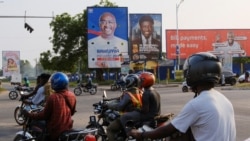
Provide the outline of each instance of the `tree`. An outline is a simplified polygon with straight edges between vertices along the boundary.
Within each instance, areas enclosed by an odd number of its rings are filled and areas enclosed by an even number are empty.
[[[84,12],[72,17],[67,13],[64,13],[55,17],[50,24],[53,32],[53,37],[49,38],[53,45],[52,51],[49,50],[40,54],[40,62],[45,70],[52,70],[68,72],[76,72],[79,68],[79,60],[81,63],[81,71],[86,72],[92,71],[88,69],[88,63],[87,65],[88,60],[87,43],[87,13],[85,8]],[[112,3],[107,0],[101,0],[99,4],[94,7],[106,6],[111,7],[118,7],[113,3]],[[97,69],[97,77],[102,75],[103,69]]]
[[[53,45],[53,52],[49,51],[41,53],[40,56],[40,61],[44,69],[62,71],[72,72],[76,71],[77,67],[77,63],[80,58],[84,61],[87,52],[86,48],[87,44],[85,40],[86,36],[86,22],[84,22],[86,17],[84,14],[79,14],[74,17],[70,17],[70,15],[66,13],[61,14],[63,15],[58,15],[55,19],[54,18],[50,24],[50,25],[54,34],[50,39]]]

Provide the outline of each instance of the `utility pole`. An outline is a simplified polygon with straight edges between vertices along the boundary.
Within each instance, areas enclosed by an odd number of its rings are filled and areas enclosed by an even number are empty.
[[[179,39],[179,35],[178,31],[179,33],[178,29],[179,31],[178,26],[178,11],[181,4],[184,0],[182,0],[177,4],[176,5],[176,56],[177,54],[176,59],[177,62],[176,63],[176,68],[174,69],[179,70],[180,68],[180,53],[181,55],[180,50]]]

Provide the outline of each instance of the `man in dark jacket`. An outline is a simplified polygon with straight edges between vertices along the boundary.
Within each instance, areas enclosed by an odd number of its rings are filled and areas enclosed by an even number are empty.
[[[117,119],[110,123],[110,124],[107,129],[107,133],[108,139],[110,141],[115,141],[116,139],[116,134],[123,130],[125,131],[125,126],[127,121],[133,117],[137,117],[139,120],[140,116],[139,117],[136,111],[138,111],[141,109],[142,105],[142,91],[138,88],[139,82],[139,77],[135,74],[130,74],[126,77],[125,82],[126,80],[126,86],[127,90],[123,93],[118,102],[114,102],[110,103],[107,105],[109,109],[111,109],[119,111],[121,115],[120,118]]]
[[[154,121],[154,119],[155,117],[160,115],[161,113],[161,103],[160,94],[151,86],[153,86],[155,82],[155,78],[154,74],[153,74],[149,72],[144,72],[140,74],[141,85],[140,85],[144,90],[142,98],[142,110],[140,111],[141,113],[141,121],[148,121],[153,124],[155,124]]]

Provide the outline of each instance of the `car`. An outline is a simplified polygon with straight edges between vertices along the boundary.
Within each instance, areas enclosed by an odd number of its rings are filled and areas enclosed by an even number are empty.
[[[236,76],[236,74],[230,71],[222,71],[222,75],[220,76],[224,76],[225,82],[226,83],[222,84],[222,79],[219,80],[219,84],[221,84],[223,86],[227,84],[234,85],[235,85],[237,81]],[[187,84],[185,80],[183,83],[182,81],[182,92],[186,92],[190,91],[190,88]]]
[[[230,84],[232,86],[236,84],[237,83],[236,74],[231,71],[222,71],[221,79],[219,80],[219,84],[221,84],[223,86],[227,84]],[[222,83],[223,77],[224,76],[225,83]]]
[[[238,78],[238,82],[240,83],[244,83],[245,81],[245,73],[241,74]],[[250,70],[245,71],[248,72],[250,75]],[[248,79],[248,82],[250,82],[250,76]]]

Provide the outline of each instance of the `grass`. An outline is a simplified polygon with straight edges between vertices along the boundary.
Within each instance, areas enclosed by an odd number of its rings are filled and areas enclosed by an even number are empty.
[[[250,83],[237,83],[235,86],[235,87],[242,88],[250,88]]]

